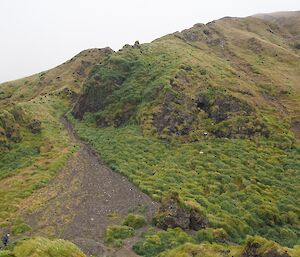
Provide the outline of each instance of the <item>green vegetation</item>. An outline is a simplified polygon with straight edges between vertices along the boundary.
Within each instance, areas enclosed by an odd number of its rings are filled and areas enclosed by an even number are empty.
[[[228,236],[225,230],[221,228],[222,229],[218,229],[206,228],[208,229],[199,230],[195,235],[195,239],[198,243],[207,242],[211,243],[215,242],[219,242],[224,243],[228,238]]]
[[[138,229],[146,225],[146,220],[143,216],[134,214],[129,214],[124,218],[122,223],[123,225],[131,227],[135,229]]]
[[[287,252],[293,257],[299,256],[299,247],[295,247],[294,249],[283,247],[276,243],[257,236],[253,237],[248,237],[246,241],[243,245],[226,244],[221,242],[219,237],[224,237],[224,231],[208,229],[198,231],[196,235],[192,236],[177,228],[175,229],[169,229],[166,231],[159,231],[157,232],[153,229],[151,229],[143,235],[143,239],[135,244],[133,247],[134,251],[140,255],[147,257],[152,257],[156,256],[163,257],[180,257],[185,256],[212,257],[210,256],[216,257],[231,256],[235,257],[248,256],[246,253],[252,253],[262,257],[272,256],[271,253],[278,254],[273,256],[280,256],[286,252]]]
[[[30,239],[23,240],[18,242],[15,247],[11,250],[0,251],[0,256],[3,257],[85,257],[82,251],[81,251],[73,244],[67,241],[61,240],[51,240],[39,237]]]
[[[167,143],[154,137],[144,136],[139,128],[135,126],[128,126],[120,128],[101,128],[74,121],[79,135],[95,147],[110,167],[128,177],[136,185],[155,199],[158,200],[170,190],[177,191],[184,200],[196,203],[209,219],[210,226],[214,228],[223,228],[231,240],[241,243],[246,236],[258,234],[286,245],[292,246],[299,243],[298,217],[300,212],[298,195],[299,191],[300,149],[296,148],[284,150],[272,146],[268,140],[262,138],[256,141],[235,139],[212,139],[186,144],[173,142]]]
[[[227,256],[238,257],[236,249],[233,247],[229,247],[221,245],[215,244],[205,244],[197,245],[189,243],[188,243],[181,245],[174,249],[163,252],[160,254],[156,256],[161,257],[181,257],[185,256],[190,257],[188,256],[199,257],[220,257]],[[224,255],[226,254],[231,254],[229,255]]]
[[[31,128],[27,127],[26,121],[19,121],[20,133],[22,138],[19,143],[10,142],[8,148],[2,148],[0,155],[0,195],[1,199],[0,206],[0,227],[11,227],[13,234],[23,233],[31,228],[19,221],[18,217],[20,212],[35,207],[26,204],[26,199],[32,195],[37,190],[45,186],[62,166],[70,155],[77,150],[76,146],[72,145],[66,132],[62,131],[63,126],[59,121],[59,117],[67,110],[68,106],[67,102],[57,97],[50,97],[43,103],[36,102],[20,103],[15,109],[23,110],[23,116],[11,111],[18,120],[27,119],[32,120],[32,117],[41,121],[41,131],[36,133],[31,132]]]
[[[226,254],[237,257],[249,249],[267,257],[271,249],[278,252],[287,251],[294,257],[299,257],[300,231],[300,160],[299,131],[300,89],[299,54],[295,35],[299,34],[299,26],[294,25],[291,33],[285,23],[277,29],[277,22],[284,23],[286,19],[279,19],[273,24],[251,17],[243,19],[223,19],[205,25],[197,24],[190,29],[168,35],[148,44],[127,46],[115,53],[109,49],[87,51],[80,54],[58,68],[18,81],[2,84],[0,90],[0,228],[10,228],[14,234],[22,234],[31,228],[21,220],[23,212],[30,211],[43,204],[43,198],[30,207],[30,197],[49,182],[71,154],[77,150],[63,130],[59,117],[68,110],[79,92],[84,80],[84,89],[72,112],[77,120],[70,116],[81,138],[92,144],[110,167],[126,176],[143,191],[151,196],[154,200],[161,201],[172,192],[178,193],[179,204],[186,208],[191,205],[208,220],[207,228],[190,235],[178,228],[161,231],[149,230],[141,241],[135,244],[134,250],[144,256],[222,256]],[[74,256],[84,256],[67,242],[36,238],[19,242],[13,250],[0,252],[0,256]],[[142,227],[146,222],[142,216],[131,214],[124,219],[122,225],[108,227],[104,235],[107,243],[115,247],[122,246],[123,240],[134,235],[134,228]],[[224,245],[228,242],[241,244],[238,246]],[[289,250],[279,245],[295,247]],[[111,213],[110,217],[115,218],[117,214]]]
[[[104,235],[105,241],[110,245],[117,248],[121,247],[123,244],[123,239],[125,239],[134,235],[134,230],[132,227],[126,226],[115,225],[107,227],[107,228]]]
[[[31,230],[31,228],[28,224],[24,223],[24,221],[20,219],[17,219],[13,225],[12,228],[12,233],[16,235],[19,234],[21,234],[30,230]]]
[[[178,228],[174,229],[169,229],[166,231],[160,231],[156,233],[154,229],[149,229],[144,235],[144,239],[138,242],[133,246],[133,250],[138,254],[143,256],[150,257],[156,256],[160,253],[166,250],[174,248],[187,242],[191,242],[194,240],[189,235],[182,230]]]
[[[71,114],[82,121],[72,119],[80,137],[92,144],[110,167],[126,176],[143,191],[159,202],[171,191],[178,192],[181,199],[200,210],[208,220],[210,230],[198,233],[198,242],[225,240],[243,243],[248,235],[259,235],[289,247],[300,243],[300,207],[299,197],[300,171],[300,148],[295,136],[291,130],[291,121],[299,112],[300,91],[296,81],[300,80],[299,59],[280,33],[271,37],[265,33],[269,25],[259,19],[247,18],[243,19],[224,19],[206,25],[197,24],[192,28],[163,37],[149,44],[128,46],[112,54],[94,69],[86,81],[83,93]],[[218,240],[217,232],[222,234]]]

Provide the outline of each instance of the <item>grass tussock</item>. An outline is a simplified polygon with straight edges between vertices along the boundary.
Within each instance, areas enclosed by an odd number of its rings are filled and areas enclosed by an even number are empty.
[[[138,229],[146,225],[147,223],[146,218],[145,220],[144,216],[135,214],[129,214],[124,218],[122,223],[123,225],[131,227],[135,229]]]
[[[183,144],[174,142],[168,143],[151,136],[145,136],[137,126],[128,126],[120,128],[99,128],[87,124],[74,121],[79,135],[95,147],[109,166],[113,169],[125,175],[135,184],[154,199],[159,201],[168,191],[177,191],[182,199],[194,203],[206,214],[212,228],[223,228],[228,235],[230,240],[241,242],[249,235],[257,234],[285,245],[292,246],[299,243],[299,223],[298,192],[300,163],[299,154],[299,148],[285,150],[271,145],[268,140],[261,138],[257,141],[237,139],[210,139],[193,143]]]
[[[3,257],[86,257],[82,251],[72,243],[64,240],[51,240],[40,237],[29,239],[19,241],[11,250],[0,251],[0,256]]]
[[[18,217],[20,211],[22,211],[31,206],[23,206],[22,203],[36,191],[47,185],[50,180],[63,165],[69,156],[77,149],[75,145],[71,144],[68,136],[59,120],[60,115],[67,110],[67,103],[59,98],[54,97],[47,99],[47,104],[31,103],[20,103],[19,106],[29,114],[34,114],[36,119],[41,120],[41,131],[33,134],[27,126],[20,126],[22,140],[17,143],[11,143],[9,148],[5,149],[0,152],[0,195],[1,199],[0,206],[0,227],[10,228],[13,234],[18,234],[30,230],[28,226],[19,222]]]
[[[120,248],[123,244],[123,240],[127,238],[132,237],[134,234],[134,229],[131,227],[124,225],[113,225],[108,227],[107,227],[104,234],[105,242],[109,245],[116,248]]]

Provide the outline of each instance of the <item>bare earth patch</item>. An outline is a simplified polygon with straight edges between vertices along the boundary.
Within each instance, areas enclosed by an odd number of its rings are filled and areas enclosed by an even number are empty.
[[[71,125],[64,119],[62,119],[72,139],[80,145],[80,148],[76,155],[70,158],[65,166],[51,183],[47,187],[42,189],[32,197],[28,202],[32,208],[32,213],[26,216],[26,222],[33,228],[29,236],[36,235],[53,236],[69,240],[76,244],[88,255],[101,256],[107,256],[107,254],[114,256],[125,256],[123,253],[127,256],[137,256],[131,251],[131,246],[137,239],[141,231],[137,231],[137,236],[131,240],[127,240],[123,248],[117,251],[107,248],[104,243],[103,234],[106,227],[113,224],[118,224],[125,215],[127,215],[129,210],[134,208],[145,209],[144,215],[150,222],[158,206],[158,204],[152,200],[124,177],[108,168],[99,158],[92,148],[78,139],[75,134]]]

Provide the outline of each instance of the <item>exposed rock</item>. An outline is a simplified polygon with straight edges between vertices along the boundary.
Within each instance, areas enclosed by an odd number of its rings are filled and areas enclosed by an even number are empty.
[[[196,103],[197,107],[202,109],[207,112],[208,110],[209,112],[209,106],[210,108],[209,102],[206,96],[201,95],[197,97]]]
[[[6,136],[5,131],[1,126],[0,128],[0,147],[3,146],[7,145],[8,141]]]
[[[249,49],[250,50],[254,52],[255,54],[259,54],[262,53],[263,49],[263,47],[260,41],[257,39],[253,37],[251,38],[247,41],[248,44],[247,45]]]
[[[220,122],[229,118],[230,113],[239,113],[247,116],[251,114],[254,110],[250,105],[232,96],[217,96],[214,102],[212,108],[211,106],[209,113],[210,117],[216,121],[214,122]]]
[[[34,119],[29,123],[28,127],[33,134],[36,134],[40,132],[41,130],[41,121],[37,120],[39,119]]]
[[[114,124],[118,127],[121,126],[127,122],[131,118],[135,111],[134,109],[130,108],[124,108],[122,112],[117,114],[115,118]]]
[[[269,249],[263,250],[261,249],[262,245],[258,242],[250,240],[246,245],[241,257],[292,257],[285,251],[280,251],[276,249]]]
[[[213,126],[209,130],[214,136],[222,138],[249,138],[258,135],[269,137],[270,132],[267,126],[257,115],[255,109],[251,105],[246,102],[235,97],[230,95],[225,95],[221,93],[215,92],[210,92],[209,94],[207,93],[200,94],[196,99],[196,106],[200,109],[207,113],[208,117],[214,121]]]
[[[0,126],[2,129],[2,134],[6,133],[5,134],[5,138],[6,136],[7,140],[11,140],[14,142],[20,142],[22,137],[21,138],[20,128],[19,124],[16,121],[14,117],[10,112],[6,110],[2,110],[0,113]],[[3,137],[3,140],[5,141]]]
[[[250,138],[256,135],[260,135],[265,137],[269,137],[270,136],[270,132],[268,128],[264,122],[254,115],[252,116],[248,116],[244,117],[242,116],[238,117],[234,117],[230,120],[221,122],[221,123],[215,125],[211,130],[211,131],[216,137],[223,138]]]
[[[171,94],[167,94],[165,98],[160,110],[158,113],[154,114],[154,124],[159,134],[166,133],[170,135],[174,134],[178,136],[188,135],[192,128],[192,124],[196,117],[193,113],[193,105],[187,106],[190,105],[183,100],[185,99],[179,99],[175,96]]]
[[[198,212],[196,210],[192,209],[190,212],[190,221],[189,228],[193,230],[198,230],[206,228],[208,224],[208,222],[207,218],[202,215]]]
[[[139,41],[135,41],[134,46],[135,47],[139,48],[140,46],[140,45]]]
[[[96,121],[97,125],[103,127],[112,126],[119,127],[123,125],[130,120],[133,115],[135,112],[134,106],[130,105],[131,104],[127,104],[125,105],[124,105],[120,112],[119,112],[114,115],[108,115],[110,116],[100,114],[96,115]]]
[[[154,221],[157,227],[159,227],[163,229],[179,227],[183,229],[190,229],[197,230],[202,229],[207,227],[208,223],[207,219],[199,210],[186,205],[186,204],[179,199],[178,193],[170,193],[162,200],[162,204],[156,216]]]
[[[244,115],[248,116],[255,111],[249,104],[235,97],[229,95],[217,94],[214,97],[214,99],[210,100],[207,98],[209,97],[204,94],[202,94],[197,97],[196,103],[197,107],[202,109],[203,110],[208,113],[209,117],[213,119],[217,123],[228,119],[231,113],[238,113],[244,116]]]

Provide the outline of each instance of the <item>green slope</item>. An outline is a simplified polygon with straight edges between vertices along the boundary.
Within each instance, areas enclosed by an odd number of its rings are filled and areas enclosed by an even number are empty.
[[[75,121],[79,134],[93,145],[110,166],[128,177],[143,190],[158,200],[170,190],[177,190],[183,199],[194,202],[206,213],[213,228],[224,228],[232,241],[241,242],[249,235],[260,235],[289,247],[300,243],[299,217],[300,213],[299,191],[300,151],[298,140],[299,132],[300,66],[299,50],[294,43],[295,37],[286,37],[290,32],[284,27],[262,19],[250,17],[245,19],[225,18],[205,25],[199,24],[190,29],[165,36],[149,44],[126,46],[95,67],[85,84],[84,91],[73,111],[73,115],[82,122]]]
[[[198,207],[209,219],[209,228],[191,235],[177,229],[157,232],[149,230],[135,247],[136,251],[145,256],[228,256],[246,256],[247,251],[255,251],[263,257],[273,254],[280,257],[286,257],[285,252],[294,257],[299,256],[300,232],[300,144],[300,46],[299,11],[244,18],[226,18],[206,24],[197,24],[189,29],[171,34],[146,44],[127,45],[116,53],[108,48],[87,50],[57,68],[21,80],[0,84],[0,206],[0,230],[12,230],[14,235],[22,236],[29,228],[22,220],[22,214],[43,206],[43,198],[30,207],[30,197],[36,194],[40,188],[46,186],[66,160],[77,148],[70,142],[59,121],[59,116],[71,109],[69,116],[81,137],[92,144],[111,168],[125,175],[142,190],[159,202],[169,191],[177,191],[186,204]],[[24,249],[42,241],[52,249],[56,249],[56,243],[38,238],[19,245],[15,249]],[[217,241],[214,234],[219,231],[226,234],[226,245]],[[0,256],[24,256],[15,250],[0,252]],[[274,241],[289,248],[285,248],[265,239]],[[70,254],[81,252],[71,249]],[[250,237],[257,235],[267,238]]]

